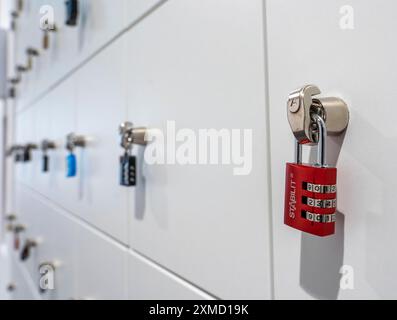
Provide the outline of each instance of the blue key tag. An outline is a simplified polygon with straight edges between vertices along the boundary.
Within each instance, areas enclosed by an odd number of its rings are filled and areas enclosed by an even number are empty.
[[[66,160],[67,168],[67,178],[76,177],[77,173],[77,161],[76,156],[72,153],[71,153],[67,156]]]

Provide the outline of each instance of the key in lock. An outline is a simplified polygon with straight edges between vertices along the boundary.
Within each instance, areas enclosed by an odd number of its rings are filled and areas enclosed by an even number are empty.
[[[78,147],[84,148],[86,145],[86,140],[84,136],[80,136],[73,133],[72,133],[67,136],[66,148],[69,152],[69,153],[66,158],[66,177],[69,178],[73,178],[77,176],[77,158],[74,152],[75,148]]]
[[[119,129],[119,133],[121,136],[121,141],[120,145],[124,150],[124,154],[120,158],[120,185],[126,187],[132,187],[137,185],[137,161],[136,156],[132,155],[132,151],[133,145],[137,145],[144,146],[147,144],[145,138],[147,130],[146,128],[135,128],[131,122],[125,122],[120,125]]]

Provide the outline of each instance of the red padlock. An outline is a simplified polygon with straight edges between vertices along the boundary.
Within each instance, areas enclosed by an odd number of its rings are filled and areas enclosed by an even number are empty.
[[[296,142],[296,163],[288,163],[286,170],[286,182],[285,205],[284,221],[286,225],[304,232],[322,237],[331,235],[335,233],[336,212],[337,202],[336,196],[337,192],[337,169],[330,167],[325,164],[326,152],[326,142],[327,130],[323,119],[316,114],[314,117],[317,124],[319,140],[318,145],[318,154],[317,164],[313,165],[306,165],[301,163],[302,145]]]

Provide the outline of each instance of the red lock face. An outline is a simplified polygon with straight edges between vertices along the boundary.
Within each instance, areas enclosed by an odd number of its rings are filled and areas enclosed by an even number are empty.
[[[284,215],[284,221],[286,225],[307,233],[323,237],[334,234],[335,232],[336,210],[337,201],[336,196],[337,168],[325,168],[293,163],[288,163],[286,170],[285,214]]]

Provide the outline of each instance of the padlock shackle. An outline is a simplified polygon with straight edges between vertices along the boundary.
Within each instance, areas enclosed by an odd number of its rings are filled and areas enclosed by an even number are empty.
[[[295,140],[295,163],[298,164],[302,164],[302,146],[296,138]]]
[[[327,151],[326,146],[327,132],[327,128],[324,119],[320,116],[314,113],[313,118],[317,124],[318,132],[318,142],[317,161],[317,165],[323,168],[327,167],[326,160],[326,156]]]
[[[326,138],[327,140],[327,130],[326,125],[324,119],[320,116],[316,114],[312,116],[317,125],[318,131],[318,135],[317,158],[316,165],[322,168],[327,167],[326,161],[327,157]],[[302,144],[295,138],[295,164],[302,164]]]

